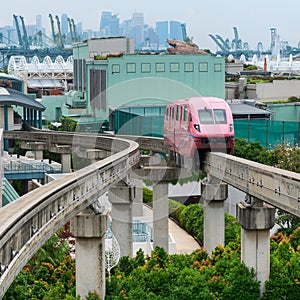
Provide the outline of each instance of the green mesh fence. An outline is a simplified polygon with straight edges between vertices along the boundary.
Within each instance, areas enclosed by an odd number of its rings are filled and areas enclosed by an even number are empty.
[[[259,142],[263,146],[269,149],[273,148],[278,145],[284,144],[288,144],[292,146],[295,146],[299,144],[300,132],[300,122],[287,122],[283,121],[261,120],[234,120],[235,136],[237,138],[242,138],[250,142]]]
[[[299,144],[300,134],[300,122],[275,121],[269,120],[234,120],[235,138],[242,138],[249,142],[258,142],[263,146],[271,149],[278,145],[285,144],[290,144],[291,146],[295,146]],[[115,111],[113,123],[115,132],[126,135],[139,135],[163,137],[163,133],[164,121],[163,116],[165,107],[141,107],[131,108],[124,108]]]
[[[114,116],[113,124],[114,126],[113,130],[119,134],[130,135],[148,136],[163,137],[164,117],[164,113],[165,107],[140,107],[135,108],[124,108],[115,111]]]

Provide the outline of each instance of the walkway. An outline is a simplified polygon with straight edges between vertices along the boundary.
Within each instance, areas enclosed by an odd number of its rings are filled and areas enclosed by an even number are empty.
[[[200,248],[200,245],[196,242],[194,238],[179,226],[173,221],[169,218],[169,234],[171,234],[176,244],[176,253],[179,254],[189,254],[196,250]],[[151,217],[152,217],[152,211],[149,207],[144,205],[144,216]]]

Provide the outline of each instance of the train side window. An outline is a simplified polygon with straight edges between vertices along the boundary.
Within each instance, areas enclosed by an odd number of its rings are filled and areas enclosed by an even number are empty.
[[[172,120],[174,120],[175,108],[176,107],[172,107],[172,117],[171,115]]]
[[[176,119],[178,122],[180,119],[180,106],[177,106]]]
[[[189,121],[192,122],[193,118],[192,119],[192,115],[193,114],[189,113]]]
[[[183,109],[183,121],[186,122],[187,120],[187,109],[185,106]]]
[[[225,124],[227,123],[226,112],[224,109],[214,109],[214,116],[216,124]]]

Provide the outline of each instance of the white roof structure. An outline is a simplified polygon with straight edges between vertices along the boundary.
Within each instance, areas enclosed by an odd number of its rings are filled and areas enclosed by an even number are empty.
[[[289,58],[281,58],[280,55],[277,55],[276,59],[270,59],[267,54],[266,57],[266,63],[267,71],[269,71],[275,73],[291,73],[300,74],[300,61],[296,59],[293,58],[291,54]],[[255,65],[261,69],[265,68],[264,67],[264,60],[258,60],[257,56],[255,55],[254,55],[251,61],[245,62],[251,64]]]
[[[73,56],[69,56],[67,60],[65,61],[62,56],[57,56],[54,63],[49,56],[45,57],[41,63],[36,55],[33,58],[29,64],[24,56],[11,56],[8,66],[8,74],[12,75],[24,80],[26,78],[28,83],[28,87],[57,87],[59,84],[61,88],[65,86],[65,81],[73,79]]]

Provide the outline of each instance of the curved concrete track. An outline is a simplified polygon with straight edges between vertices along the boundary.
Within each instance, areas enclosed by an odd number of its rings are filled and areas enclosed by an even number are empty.
[[[1,273],[0,284],[0,298],[2,298],[9,286],[20,271],[37,250],[63,225],[95,201],[112,186],[127,176],[139,161],[139,146],[136,142],[112,137],[98,137],[94,135],[44,132],[5,132],[5,138],[10,139],[45,142],[50,145],[61,144],[77,147],[102,149],[111,152],[111,156],[66,176],[62,179],[51,182],[21,197],[0,210],[0,260],[1,264],[0,269]]]

